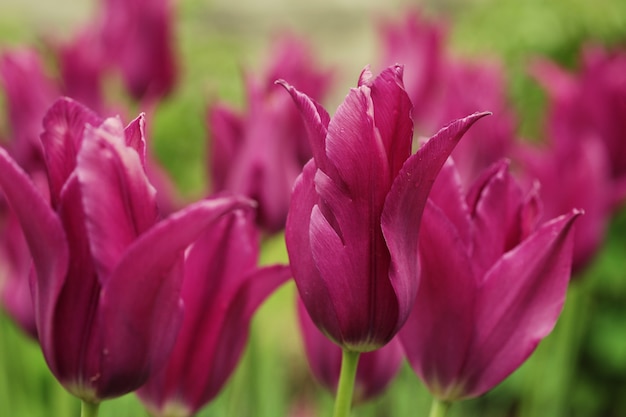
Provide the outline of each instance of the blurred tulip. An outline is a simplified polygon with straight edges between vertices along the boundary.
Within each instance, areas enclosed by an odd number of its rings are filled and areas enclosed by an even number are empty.
[[[522,145],[518,147],[516,156],[520,163],[522,178],[528,182],[538,181],[540,185],[539,191],[544,209],[544,219],[546,220],[568,211],[574,206],[585,211],[585,215],[577,221],[573,252],[572,269],[574,278],[592,261],[602,246],[611,216],[611,210],[615,196],[610,179],[610,167],[605,147],[596,139],[588,138],[584,140],[572,141],[569,147],[559,147],[552,143],[542,146]]]
[[[571,147],[575,141],[599,141],[606,150],[610,181],[613,188],[613,203],[614,207],[623,203],[626,198],[626,142],[625,138],[626,126],[626,51],[609,52],[594,46],[587,46],[584,50],[581,68],[577,74],[571,74],[560,68],[556,64],[546,61],[536,62],[532,69],[534,74],[548,92],[550,101],[548,123],[550,140],[558,146],[566,149]]]
[[[24,48],[3,52],[0,58],[0,84],[4,93],[9,126],[8,150],[20,165],[30,172],[34,170],[44,170],[44,161],[39,137],[41,130],[41,122],[46,112],[55,99],[59,96],[60,92],[55,82],[45,74],[41,60],[34,50]]]
[[[440,131],[415,154],[411,156],[412,124],[410,117],[411,103],[402,85],[402,67],[393,65],[374,78],[367,68],[361,74],[357,88],[352,89],[331,120],[327,112],[313,100],[285,83],[305,121],[314,157],[305,167],[294,188],[286,229],[286,243],[292,269],[299,293],[312,320],[324,334],[347,351],[362,352],[378,349],[391,341],[404,323],[413,304],[418,285],[417,238],[422,212],[433,181],[447,157],[463,134],[477,120],[488,113],[476,114],[456,121]]]
[[[162,366],[174,343],[181,321],[181,305],[179,294],[182,276],[181,253],[207,226],[224,213],[247,204],[240,200],[225,198],[201,201],[161,221],[155,202],[155,191],[148,181],[144,171],[144,137],[134,141],[127,137],[119,119],[108,119],[100,123],[99,117],[78,103],[63,97],[53,105],[45,116],[42,140],[48,171],[51,205],[38,191],[23,170],[0,148],[0,186],[19,221],[30,250],[36,275],[32,283],[33,301],[40,345],[51,371],[67,390],[90,404],[135,390],[145,382],[151,373]]]
[[[354,403],[360,403],[369,400],[382,393],[393,380],[398,373],[404,358],[403,352],[398,340],[395,338],[381,349],[364,353],[360,356],[356,376],[354,391]],[[342,351],[340,347],[328,340],[326,336],[319,331],[308,314],[300,297],[298,297],[298,316],[306,355],[312,372],[317,381],[326,389],[332,393],[336,393],[339,380],[342,356]]]
[[[251,213],[237,212],[224,217],[206,230],[187,252],[185,259],[183,287],[181,293],[185,309],[182,327],[167,365],[150,379],[137,393],[153,416],[191,416],[217,396],[239,361],[247,340],[249,324],[254,313],[268,295],[291,276],[289,267],[279,265],[261,268],[257,266],[259,251],[259,237]]]
[[[172,0],[103,0],[102,22],[99,29],[105,56],[121,73],[128,92],[137,100],[152,100],[161,98],[171,92],[175,84],[178,73],[177,67],[173,24],[175,16]]]
[[[419,134],[423,128],[432,127],[433,111],[437,108],[433,104],[439,100],[442,92],[444,69],[446,65],[445,49],[446,33],[445,26],[438,22],[431,22],[414,11],[410,11],[405,14],[403,22],[397,23],[389,21],[382,23],[380,33],[383,44],[383,54],[382,61],[385,66],[400,64],[404,65],[404,80],[405,88],[414,106],[412,116]]]
[[[34,50],[22,48],[13,50],[4,51],[0,57],[0,84],[4,91],[9,131],[5,145],[12,158],[27,172],[39,190],[47,198],[47,183],[44,157],[40,139],[41,121],[47,110],[59,93],[56,85],[44,72],[42,62]],[[32,267],[32,260],[17,219],[0,193],[0,301],[5,310],[28,335],[36,338],[35,314],[32,305],[29,278]]]
[[[450,121],[468,114],[478,109],[488,108],[494,113],[488,124],[481,124],[470,130],[452,153],[452,155],[464,185],[468,186],[479,176],[482,171],[503,158],[509,157],[515,144],[516,130],[516,122],[515,117],[508,105],[506,98],[506,85],[502,69],[497,65],[484,60],[479,62],[450,62],[445,69],[445,81],[441,102],[436,107],[440,113],[436,116],[434,128]]]
[[[479,396],[493,388],[524,362],[542,339],[551,331],[562,309],[570,275],[574,222],[580,213],[575,210],[537,226],[540,214],[539,202],[534,191],[525,196],[508,171],[508,162],[497,163],[480,176],[467,194],[463,193],[460,178],[452,162],[448,162],[437,179],[425,210],[419,240],[419,251],[422,270],[420,285],[411,315],[399,335],[411,366],[437,399],[448,402]]]
[[[59,69],[59,82],[64,95],[80,102],[100,114],[105,114],[107,110],[105,102],[105,79],[111,62],[111,56],[104,48],[97,25],[92,24],[77,34],[66,43],[56,45],[52,45],[53,51],[56,56]]]
[[[465,184],[470,184],[480,172],[504,157],[508,157],[515,140],[516,120],[506,101],[506,88],[503,72],[499,66],[486,61],[468,62],[449,57],[446,41],[446,29],[442,22],[429,21],[415,12],[406,12],[403,22],[396,24],[389,22],[383,26],[382,35],[384,43],[384,62],[388,65],[401,62],[405,67],[404,78],[407,92],[414,106],[412,115],[416,128],[416,133],[421,137],[428,137],[437,132],[440,127],[479,109],[488,109],[494,114],[489,124],[480,125],[470,130],[452,153]]]
[[[266,232],[274,233],[284,229],[293,184],[305,163],[312,156],[304,125],[290,98],[273,83],[280,78],[290,81],[316,99],[321,99],[327,91],[330,79],[329,74],[316,70],[313,59],[306,45],[294,38],[286,37],[277,45],[272,64],[264,78],[258,79],[248,76],[246,82],[248,109],[241,116],[224,104],[214,103],[209,107],[207,121],[210,139],[210,163],[213,192],[226,190],[247,196],[259,202],[257,222]]]

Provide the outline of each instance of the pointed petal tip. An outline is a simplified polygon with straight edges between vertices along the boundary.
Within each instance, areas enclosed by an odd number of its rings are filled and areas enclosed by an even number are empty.
[[[289,90],[295,88],[292,86],[287,82],[283,79],[282,78],[274,81],[274,84],[283,86],[285,89]]]

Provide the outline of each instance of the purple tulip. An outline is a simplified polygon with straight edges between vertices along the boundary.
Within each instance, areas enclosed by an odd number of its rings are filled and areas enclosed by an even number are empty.
[[[193,415],[217,395],[237,365],[246,343],[251,317],[264,299],[291,276],[290,268],[279,265],[261,268],[257,266],[259,251],[258,234],[252,213],[236,212],[223,218],[207,229],[186,254],[183,285],[181,293],[185,308],[183,323],[174,348],[165,367],[151,378],[138,392],[139,397],[154,416],[169,416],[174,414],[181,417]]]
[[[43,65],[35,51],[28,49],[17,49],[4,52],[0,57],[0,83],[5,93],[9,132],[6,143],[7,149],[11,156],[29,175],[43,195],[47,195],[47,183],[43,151],[39,137],[42,119],[50,105],[58,95],[58,90],[52,80],[44,74]],[[35,316],[31,299],[29,280],[32,260],[17,220],[0,193],[0,255],[2,270],[0,281],[0,302],[6,311],[27,334],[36,338]]]
[[[175,84],[178,73],[176,62],[173,27],[174,17],[173,2],[169,0],[103,0],[103,16],[99,30],[106,56],[121,73],[127,89],[136,100],[149,100],[161,98],[171,92]]]
[[[52,45],[53,52],[56,56],[59,70],[59,81],[64,95],[82,103],[100,114],[106,113],[104,85],[106,75],[109,69],[111,57],[104,48],[101,40],[101,36],[98,30],[98,25],[92,24],[72,37],[67,43]]]
[[[500,66],[483,61],[474,63],[462,61],[450,57],[446,45],[445,26],[440,22],[430,22],[413,12],[409,12],[401,24],[388,23],[383,27],[384,53],[384,62],[388,64],[399,62],[405,64],[404,81],[414,107],[413,116],[418,136],[427,137],[435,133],[442,125],[471,113],[477,109],[490,109],[494,115],[490,123],[472,128],[452,153],[465,184],[469,184],[484,169],[504,157],[509,156],[515,137],[516,120],[506,101],[505,81]]]
[[[610,52],[594,46],[588,46],[584,50],[581,68],[578,74],[572,74],[547,61],[537,62],[533,69],[534,74],[546,89],[550,99],[550,108],[548,118],[549,136],[556,145],[567,149],[572,146],[573,141],[598,140],[605,147],[610,171],[610,180],[613,187],[614,205],[618,206],[626,200],[626,142],[623,137],[626,130],[626,52],[622,50]]]
[[[364,353],[360,356],[356,375],[353,402],[362,403],[383,393],[399,372],[404,356],[399,340],[395,338],[381,349]],[[298,316],[307,359],[313,374],[317,381],[325,388],[332,393],[336,393],[339,380],[342,355],[341,348],[330,341],[318,330],[308,314],[300,297],[298,297]]]
[[[305,164],[311,156],[311,151],[306,139],[306,132],[302,121],[290,98],[273,84],[276,79],[281,78],[289,80],[316,99],[320,99],[326,92],[329,82],[329,75],[314,69],[313,60],[307,47],[295,38],[285,38],[277,46],[272,66],[262,80],[247,76],[246,83],[248,109],[241,116],[223,104],[218,103],[211,105],[208,111],[207,122],[211,140],[210,161],[212,185],[213,191],[226,190],[252,198],[258,202],[257,223],[267,232],[274,233],[284,229],[293,183]]]
[[[5,94],[6,108],[10,130],[9,134],[10,138],[8,149],[19,164],[30,172],[34,170],[43,170],[44,161],[39,136],[41,128],[41,121],[47,110],[53,102],[59,95],[59,90],[54,81],[45,74],[41,60],[36,52],[30,49],[17,49],[10,51],[5,51],[0,57],[0,84]]]
[[[461,142],[454,150],[452,154],[464,184],[469,186],[480,174],[484,170],[501,159],[509,156],[515,143],[516,120],[514,114],[509,108],[506,98],[506,85],[502,69],[496,64],[485,60],[478,62],[451,62],[446,66],[442,98],[440,103],[437,107],[440,113],[435,117],[436,126],[446,122],[463,116],[478,108],[487,108],[494,112],[489,124],[481,124],[470,130]]]
[[[508,171],[508,162],[497,163],[479,177],[467,194],[463,193],[460,178],[452,162],[448,162],[439,175],[424,212],[419,241],[419,252],[422,270],[420,286],[411,315],[399,335],[410,364],[435,397],[444,401],[452,401],[479,396],[491,389],[523,363],[541,340],[552,330],[563,306],[570,275],[574,222],[580,213],[576,210],[539,225],[540,204],[534,191],[525,196]]]
[[[155,191],[148,181],[144,171],[144,141],[126,133],[119,119],[108,119],[100,123],[98,116],[76,102],[62,97],[51,107],[44,119],[44,131],[41,137],[48,169],[51,204],[39,193],[28,177],[4,151],[0,148],[0,186],[18,218],[30,250],[36,275],[32,283],[33,301],[40,345],[51,371],[67,390],[87,402],[97,402],[135,390],[157,369],[163,365],[174,343],[181,321],[182,308],[179,296],[182,274],[182,251],[209,225],[224,213],[248,203],[228,198],[200,201],[160,221],[155,201]]]
[[[527,144],[518,146],[516,157],[520,161],[522,178],[528,182],[537,180],[540,185],[539,192],[543,205],[544,219],[549,219],[576,207],[585,211],[585,215],[577,221],[573,252],[572,271],[574,277],[588,266],[600,249],[605,238],[615,198],[615,191],[611,183],[609,158],[603,145],[597,138],[590,137],[586,139],[571,141],[569,147],[561,147],[551,143],[540,147]]]
[[[418,129],[433,127],[432,120],[437,107],[432,105],[440,100],[447,58],[445,49],[446,31],[444,25],[438,22],[430,22],[414,10],[405,14],[403,23],[386,22],[381,25],[380,33],[383,44],[383,62],[385,66],[401,63],[405,66],[404,82],[406,90],[414,107],[412,117]]]
[[[312,320],[325,335],[346,350],[362,352],[378,349],[390,341],[404,324],[413,304],[418,285],[417,238],[422,212],[432,184],[440,168],[462,135],[473,123],[488,113],[476,114],[454,122],[439,132],[415,154],[411,156],[412,124],[410,116],[411,104],[402,84],[402,66],[392,66],[374,78],[367,68],[361,74],[357,88],[352,89],[331,120],[327,112],[312,99],[286,84],[308,128],[313,157],[296,181],[286,227],[286,243],[292,269],[299,293]]]

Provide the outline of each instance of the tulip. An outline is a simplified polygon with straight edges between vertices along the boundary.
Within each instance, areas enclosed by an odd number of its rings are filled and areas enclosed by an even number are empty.
[[[82,399],[86,409],[91,411],[101,400],[118,396],[137,389],[154,372],[163,365],[174,343],[181,321],[182,307],[179,296],[182,275],[181,266],[183,250],[199,236],[204,229],[223,214],[249,204],[241,200],[224,197],[195,203],[161,221],[155,202],[155,191],[148,181],[144,171],[144,141],[126,133],[118,118],[107,119],[100,123],[97,115],[73,100],[62,97],[51,107],[44,119],[44,131],[41,137],[48,170],[50,202],[41,195],[25,173],[8,155],[5,150],[0,149],[0,186],[19,221],[33,260],[35,276],[32,283],[33,299],[39,341],[46,361],[53,374],[70,393]]]
[[[257,222],[267,233],[276,233],[284,228],[294,181],[311,155],[303,122],[288,96],[274,85],[274,81],[279,78],[288,79],[316,99],[320,99],[326,92],[329,82],[328,74],[315,70],[310,52],[302,42],[294,38],[284,38],[275,48],[273,64],[262,79],[247,77],[246,84],[248,107],[244,114],[238,114],[229,107],[221,103],[212,104],[208,111],[207,121],[210,138],[210,160],[212,187],[215,192],[225,190],[250,197],[258,202],[258,213]]]
[[[391,342],[380,349],[362,354],[359,360],[355,382],[354,403],[360,403],[365,402],[383,393],[399,372],[404,356],[398,339],[394,338]],[[298,298],[298,314],[301,333],[307,359],[312,372],[316,380],[326,389],[332,393],[336,393],[338,387],[342,354],[341,349],[325,337],[317,328],[309,316],[300,298]]]
[[[52,45],[53,52],[56,57],[63,94],[76,100],[99,113],[105,113],[107,109],[104,91],[106,74],[109,69],[111,55],[104,49],[97,26],[93,24],[72,37],[67,43]]]
[[[411,366],[436,399],[434,409],[454,401],[480,396],[498,384],[525,361],[539,343],[553,328],[562,308],[570,276],[574,223],[580,212],[571,208],[569,213],[540,224],[540,204],[535,189],[525,196],[508,171],[508,162],[496,163],[476,180],[466,195],[463,191],[460,178],[452,162],[446,164],[436,182],[425,210],[419,240],[419,256],[421,263],[421,283],[409,318],[399,335]]]
[[[408,12],[400,24],[387,23],[383,27],[382,36],[384,43],[384,62],[388,64],[399,62],[405,64],[404,81],[414,107],[413,117],[418,135],[428,137],[437,131],[442,125],[479,109],[488,108],[495,114],[489,124],[480,125],[470,130],[452,153],[465,184],[471,183],[481,171],[502,158],[509,156],[515,137],[516,120],[506,101],[505,81],[500,66],[486,61],[476,62],[466,62],[451,58],[447,50],[445,25],[436,21],[429,21],[414,12]]]
[[[105,56],[115,68],[120,71],[127,89],[136,100],[152,100],[160,98],[170,93],[176,83],[177,71],[173,24],[174,20],[173,2],[169,0],[103,0],[102,19],[98,30]]]
[[[54,81],[45,74],[41,60],[34,50],[24,48],[4,52],[0,58],[0,83],[5,94],[6,109],[10,131],[9,149],[13,157],[30,172],[34,170],[43,170],[44,161],[39,136],[41,128],[41,121],[47,110],[53,102],[59,95],[59,91]]]
[[[470,130],[451,154],[454,159],[464,185],[469,186],[478,176],[482,171],[503,158],[509,157],[515,142],[516,119],[506,100],[506,85],[503,72],[499,65],[484,60],[480,62],[451,62],[446,66],[443,90],[441,101],[437,107],[439,113],[434,117],[435,127],[449,120],[461,117],[478,108],[487,108],[494,112],[489,124],[481,124]]]
[[[332,120],[323,108],[307,96],[286,84],[307,125],[314,157],[305,167],[295,184],[286,230],[286,244],[298,291],[314,323],[334,342],[347,349],[363,352],[380,348],[391,340],[403,324],[410,311],[418,284],[416,259],[417,237],[422,211],[433,181],[448,155],[466,130],[486,113],[476,114],[454,122],[439,132],[415,154],[411,155],[412,127],[410,116],[411,104],[402,84],[402,66],[393,66],[374,78],[367,68],[361,75],[357,88],[352,89]]]
[[[206,230],[185,255],[184,278],[181,294],[185,309],[182,327],[173,350],[165,367],[153,376],[136,393],[153,416],[191,416],[217,395],[237,365],[247,341],[249,324],[253,314],[267,296],[291,276],[289,267],[278,265],[261,268],[257,266],[259,252],[258,235],[252,213],[236,212],[224,217]]]
[[[393,65],[374,78],[367,68],[361,73],[357,88],[352,89],[332,119],[324,109],[311,98],[282,81],[299,109],[306,124],[313,155],[295,184],[286,226],[286,246],[298,291],[312,320],[323,333],[343,349],[340,379],[335,405],[335,417],[346,416],[349,412],[357,367],[360,353],[378,349],[390,342],[405,322],[413,303],[418,286],[417,237],[422,213],[429,192],[437,173],[462,135],[475,121],[489,113],[478,113],[452,123],[440,131],[415,154],[411,155],[412,136],[411,103],[402,85],[402,67]]]
[[[550,219],[575,207],[585,210],[585,215],[577,221],[572,259],[572,273],[575,278],[589,265],[601,248],[607,232],[615,197],[615,190],[610,178],[610,164],[606,149],[600,141],[595,138],[588,138],[584,140],[572,141],[568,148],[549,143],[543,146],[519,145],[516,155],[520,163],[522,177],[526,182],[537,181],[541,184],[539,192],[543,204],[544,220]],[[569,175],[562,175],[565,171]]]
[[[30,49],[23,48],[4,52],[0,58],[0,83],[5,93],[9,132],[9,136],[6,142],[7,150],[16,161],[29,175],[43,194],[47,194],[47,184],[43,151],[39,137],[42,119],[50,105],[58,95],[58,90],[52,80],[44,73],[43,66],[36,52]],[[3,196],[0,196],[0,256],[2,268],[0,275],[0,304],[26,334],[36,338],[35,317],[31,299],[29,280],[32,259],[15,215],[10,210]]]
[[[444,85],[444,76],[447,63],[445,44],[447,36],[445,26],[439,22],[430,22],[414,10],[406,13],[401,23],[385,22],[381,25],[380,34],[382,41],[383,56],[382,60],[385,65],[392,65],[396,63],[401,63],[405,66],[404,79],[405,87],[414,107],[412,116],[417,128],[428,128],[433,127],[432,120],[437,107],[432,104],[439,102]]]
[[[550,139],[557,147],[570,148],[574,141],[598,140],[606,150],[610,179],[613,189],[613,209],[619,207],[626,198],[626,147],[624,139],[626,128],[626,52],[620,51],[610,52],[596,46],[586,46],[583,52],[581,68],[577,74],[570,73],[548,61],[538,61],[532,68],[533,73],[547,91],[549,100],[548,126]]]

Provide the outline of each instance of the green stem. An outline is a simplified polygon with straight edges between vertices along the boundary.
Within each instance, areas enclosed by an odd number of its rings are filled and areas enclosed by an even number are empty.
[[[355,352],[344,349],[342,356],[342,362],[334,410],[334,417],[348,417],[349,415],[352,402],[357,367],[360,354],[359,352]]]
[[[449,402],[443,401],[436,398],[433,398],[433,400],[430,411],[429,417],[445,417],[451,405],[451,403]]]
[[[99,407],[100,403],[92,403],[84,400],[80,400],[82,401],[81,406],[81,417],[97,417],[98,415]]]

